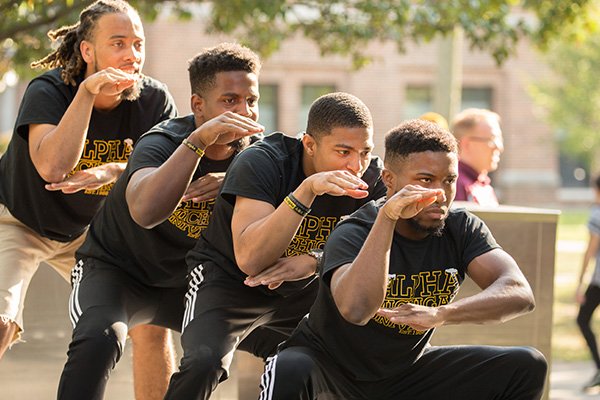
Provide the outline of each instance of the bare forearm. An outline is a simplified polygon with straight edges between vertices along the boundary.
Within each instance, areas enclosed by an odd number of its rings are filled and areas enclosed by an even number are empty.
[[[277,262],[291,242],[302,221],[303,217],[291,209],[286,203],[282,202],[271,214],[249,225],[234,241],[234,248],[237,262],[240,269],[250,276],[257,275],[265,269]],[[292,193],[298,200],[308,207],[313,203],[315,196],[310,190],[310,186],[304,182]],[[234,219],[236,210],[234,208]]]
[[[369,321],[380,307],[385,297],[388,281],[390,249],[394,230],[395,222],[387,218],[380,212],[362,248],[354,262],[334,275],[331,285],[333,297],[340,312],[347,321],[359,325],[363,325]]]
[[[83,151],[94,102],[95,96],[91,94],[84,88],[80,86],[78,92],[57,126],[52,129],[36,140],[30,136],[30,153],[34,164],[41,177],[47,181],[53,183],[62,181],[76,166]]]
[[[527,282],[517,278],[507,277],[502,277],[493,283],[484,290],[472,296],[459,300],[448,305],[439,307],[439,311],[444,322],[443,325],[449,325],[467,323],[479,324],[490,323],[498,323],[507,321],[532,311],[535,306],[534,298],[530,288]]]
[[[146,228],[151,228],[163,222],[175,211],[192,179],[194,173],[200,160],[196,154],[183,146],[179,146],[169,159],[159,167],[135,182],[130,181],[127,191],[127,201],[132,218],[140,225]]]

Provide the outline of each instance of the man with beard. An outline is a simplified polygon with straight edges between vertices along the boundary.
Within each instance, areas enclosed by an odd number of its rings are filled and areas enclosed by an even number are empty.
[[[208,399],[218,383],[227,378],[234,351],[241,345],[248,345],[248,338],[254,339],[252,352],[264,357],[274,353],[278,344],[288,337],[312,304],[318,284],[315,273],[321,247],[336,223],[368,201],[383,196],[385,189],[380,176],[382,164],[379,158],[370,156],[373,146],[373,125],[370,111],[361,100],[347,93],[332,93],[319,97],[310,107],[306,132],[301,138],[290,137],[280,133],[273,133],[241,153],[232,163],[217,199],[211,223],[186,258],[190,272],[181,340],[184,353],[179,370],[172,377],[165,399]]]
[[[212,207],[224,173],[234,157],[249,140],[249,136],[260,133],[265,129],[257,123],[259,94],[258,81],[260,62],[256,54],[244,47],[234,44],[222,44],[202,52],[190,61],[189,72],[192,91],[191,104],[193,114],[165,121],[154,127],[139,140],[122,176],[116,183],[104,205],[92,221],[86,240],[76,254],[78,261],[73,271],[73,288],[70,300],[70,314],[74,327],[73,336],[58,392],[58,399],[102,399],[110,372],[122,355],[127,331],[138,324],[149,323],[180,331],[183,315],[187,272],[184,255],[193,247],[201,233],[208,225]]]
[[[530,287],[513,258],[498,246],[487,227],[480,219],[463,209],[450,209],[456,190],[457,168],[457,143],[452,134],[435,124],[419,120],[410,120],[391,130],[386,136],[383,178],[387,188],[387,201],[370,202],[338,225],[326,242],[319,294],[309,314],[271,360],[265,369],[261,399],[404,399],[419,400],[442,399],[478,399],[530,400],[541,398],[547,369],[545,358],[536,349],[521,347],[459,346],[436,347],[428,344],[436,327],[452,324],[503,322],[533,310],[534,300]],[[452,302],[465,276],[469,275],[483,290],[478,294]]]
[[[49,33],[50,38],[61,41],[55,51],[32,65],[52,69],[33,80],[24,94],[10,144],[0,163],[0,356],[20,337],[23,330],[23,306],[28,286],[41,261],[48,263],[65,279],[69,279],[71,269],[75,264],[74,253],[83,241],[88,224],[103,202],[113,183],[122,172],[131,150],[131,143],[157,123],[177,115],[175,105],[164,84],[141,74],[145,57],[143,28],[137,12],[127,3],[119,0],[100,0],[84,9],[75,25],[62,27]],[[161,351],[165,346],[166,331],[145,327],[132,336],[135,342],[140,341],[134,353],[137,397],[141,399],[160,398],[149,394],[162,382],[163,391],[169,376],[168,355]]]

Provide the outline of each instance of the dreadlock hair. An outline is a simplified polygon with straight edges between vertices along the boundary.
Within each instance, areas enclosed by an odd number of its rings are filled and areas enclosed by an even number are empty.
[[[243,71],[250,73],[259,74],[261,67],[261,62],[257,54],[248,48],[239,44],[233,43],[222,43],[218,45],[204,50],[189,61],[188,70],[192,94],[196,94],[202,96],[216,84],[216,75],[220,72]]]
[[[434,123],[428,121],[417,119],[405,121],[396,127],[391,129],[385,136],[385,164],[388,165],[393,163],[398,160],[405,160],[410,154],[428,151],[436,152],[458,153],[458,147],[456,138],[447,130]]]
[[[86,7],[80,14],[79,21],[73,25],[65,26],[48,32],[48,37],[53,41],[62,40],[58,48],[40,60],[31,63],[31,68],[45,68],[49,69],[62,67],[61,76],[66,85],[76,85],[75,79],[82,74],[86,64],[82,57],[80,50],[80,44],[82,40],[92,41],[97,22],[103,15],[114,13],[122,13],[126,14],[132,12],[138,15],[136,10],[126,2],[122,0],[99,0]]]
[[[371,113],[365,104],[358,98],[350,94],[342,92],[334,92],[322,96],[318,98],[313,102],[309,111],[306,132],[317,139],[324,136],[329,135],[334,128],[372,128],[373,125]]]

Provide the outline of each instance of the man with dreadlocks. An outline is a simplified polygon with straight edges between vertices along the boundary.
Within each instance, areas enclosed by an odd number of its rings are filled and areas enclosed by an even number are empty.
[[[131,149],[131,143],[156,124],[177,114],[173,100],[163,83],[142,75],[142,67],[145,59],[143,26],[136,11],[123,0],[100,0],[84,9],[75,25],[63,27],[49,33],[51,39],[60,41],[60,47],[31,66],[52,69],[32,81],[24,94],[9,147],[0,161],[0,358],[12,343],[18,341],[23,330],[23,307],[27,289],[33,275],[41,262],[46,262],[67,280],[74,263],[74,253],[83,241],[87,227],[116,179],[122,172]],[[168,361],[171,354],[139,349],[134,354],[135,375],[141,374],[143,383],[136,383],[136,390],[165,390],[168,377],[167,370],[162,371],[163,379],[147,376],[156,372],[156,361],[143,358],[155,356]],[[148,347],[168,337],[166,331],[155,327],[142,327],[135,335]],[[146,394],[139,392],[136,398],[149,398]]]
[[[84,244],[76,252],[77,264],[73,270],[73,287],[69,304],[74,328],[66,362],[59,384],[57,399],[102,399],[110,373],[121,357],[125,344],[127,329],[143,323],[150,323],[179,331],[182,323],[187,282],[186,254],[195,244],[201,234],[212,222],[211,214],[221,180],[214,179],[218,175],[222,176],[238,153],[265,129],[257,121],[259,117],[259,89],[258,78],[261,65],[258,56],[248,48],[232,43],[223,43],[197,54],[190,62],[188,70],[192,92],[191,101],[192,114],[167,120],[157,125],[139,139],[122,176],[118,179],[102,207],[92,221]],[[240,347],[263,357],[270,355],[270,343],[256,337]]]

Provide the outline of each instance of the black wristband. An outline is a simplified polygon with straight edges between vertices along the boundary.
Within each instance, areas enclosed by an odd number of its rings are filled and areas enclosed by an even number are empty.
[[[310,213],[311,209],[306,206],[299,201],[291,192],[284,200],[285,203],[294,211],[303,217],[304,217]]]

